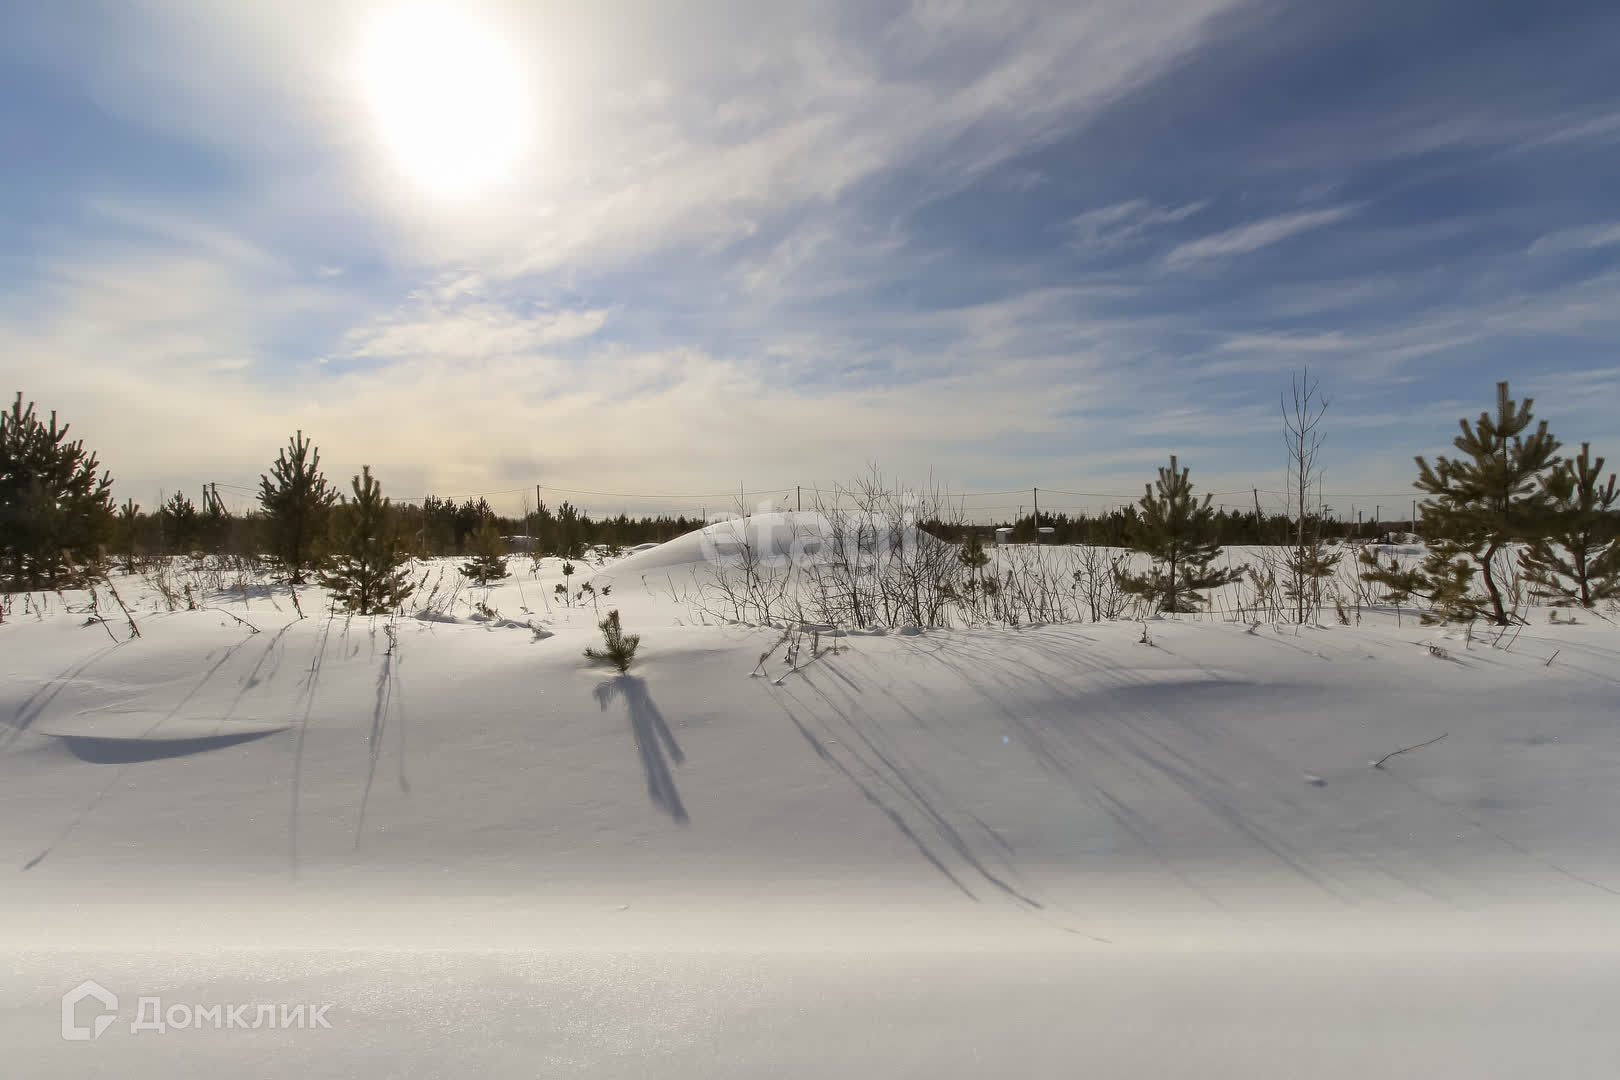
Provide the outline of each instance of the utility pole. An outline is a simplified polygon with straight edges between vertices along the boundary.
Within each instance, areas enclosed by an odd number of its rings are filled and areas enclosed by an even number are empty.
[[[802,513],[802,485],[796,485],[796,510]]]
[[[1038,487],[1032,489],[1033,505],[1034,542],[1038,545],[1040,543],[1039,520],[1038,491]]]

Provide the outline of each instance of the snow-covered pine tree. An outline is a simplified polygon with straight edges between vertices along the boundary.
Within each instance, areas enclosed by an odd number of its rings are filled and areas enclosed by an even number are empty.
[[[113,512],[110,474],[100,473],[96,455],[85,451],[82,440],[67,442],[68,424],[58,425],[54,410],[47,425],[36,417],[32,401],[25,408],[19,391],[9,412],[0,412],[0,555],[13,583],[25,588],[43,582],[57,583],[73,574],[72,560],[63,555],[69,552],[82,563],[90,561],[110,533]]]
[[[1210,567],[1222,550],[1216,540],[1216,526],[1209,493],[1200,503],[1193,495],[1188,468],[1178,468],[1177,456],[1171,455],[1169,468],[1161,467],[1156,485],[1146,486],[1140,514],[1127,539],[1133,550],[1149,554],[1154,564],[1146,574],[1121,573],[1120,586],[1125,592],[1148,599],[1158,610],[1168,612],[1193,612],[1199,610],[1201,592],[1230,583],[1239,577],[1243,568],[1223,569]]]
[[[500,534],[494,516],[490,516],[470,535],[470,559],[461,566],[462,573],[470,579],[476,580],[481,587],[492,581],[507,578],[506,542]]]
[[[1439,457],[1432,468],[1422,455],[1415,458],[1420,474],[1414,486],[1432,496],[1421,504],[1423,530],[1430,553],[1424,564],[1425,593],[1456,620],[1484,615],[1498,625],[1509,625],[1510,615],[1497,575],[1496,555],[1516,542],[1533,542],[1553,527],[1554,501],[1544,476],[1558,465],[1559,441],[1548,432],[1545,420],[1526,436],[1532,419],[1533,398],[1515,404],[1509,397],[1507,381],[1497,383],[1497,415],[1482,412],[1475,424],[1460,419],[1461,434],[1453,440],[1462,457]],[[1482,574],[1488,599],[1470,599],[1466,594],[1466,581],[1475,565]],[[1460,584],[1464,595],[1456,596]]]
[[[304,584],[304,570],[315,565],[315,546],[325,531],[327,514],[339,495],[319,470],[319,450],[303,437],[300,429],[280,453],[269,475],[262,475],[258,499],[264,510],[270,550],[286,569],[289,584]]]
[[[330,514],[330,552],[327,566],[320,574],[321,583],[332,591],[335,600],[348,610],[364,615],[395,612],[414,589],[406,568],[408,556],[401,543],[392,506],[365,465],[362,474],[353,478],[354,500],[344,499]]]
[[[1593,608],[1601,600],[1620,597],[1620,538],[1617,534],[1614,510],[1620,495],[1613,472],[1604,484],[1600,483],[1605,458],[1591,459],[1589,443],[1583,442],[1578,457],[1564,461],[1552,474],[1547,484],[1553,499],[1550,529],[1519,554],[1519,560],[1526,579],[1540,593]]]

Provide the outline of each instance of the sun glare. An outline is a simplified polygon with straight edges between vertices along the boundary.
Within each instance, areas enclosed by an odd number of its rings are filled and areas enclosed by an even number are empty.
[[[410,180],[440,196],[468,195],[509,177],[529,141],[528,85],[513,49],[491,28],[452,11],[411,8],[381,17],[367,38],[362,59],[363,86],[384,142]]]

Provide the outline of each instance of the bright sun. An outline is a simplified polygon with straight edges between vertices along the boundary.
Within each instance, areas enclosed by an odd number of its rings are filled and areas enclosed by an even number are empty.
[[[366,41],[361,65],[364,89],[386,144],[410,179],[437,194],[451,197],[470,194],[509,176],[529,140],[528,86],[512,49],[488,27],[447,10],[415,9],[388,14],[375,25]]]

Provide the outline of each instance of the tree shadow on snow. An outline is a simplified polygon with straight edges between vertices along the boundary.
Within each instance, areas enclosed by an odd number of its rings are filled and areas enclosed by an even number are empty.
[[[652,700],[643,679],[625,674],[617,676],[597,685],[594,694],[604,712],[615,697],[624,697],[629,712],[633,734],[647,781],[649,796],[654,805],[668,813],[676,823],[687,824],[689,817],[682,803],[665,754],[676,764],[684,762],[684,755],[657,706]]]
[[[265,731],[173,739],[115,738],[88,736],[60,736],[70,752],[81,760],[98,764],[129,764],[193,755],[258,739],[285,729],[277,728]]]

